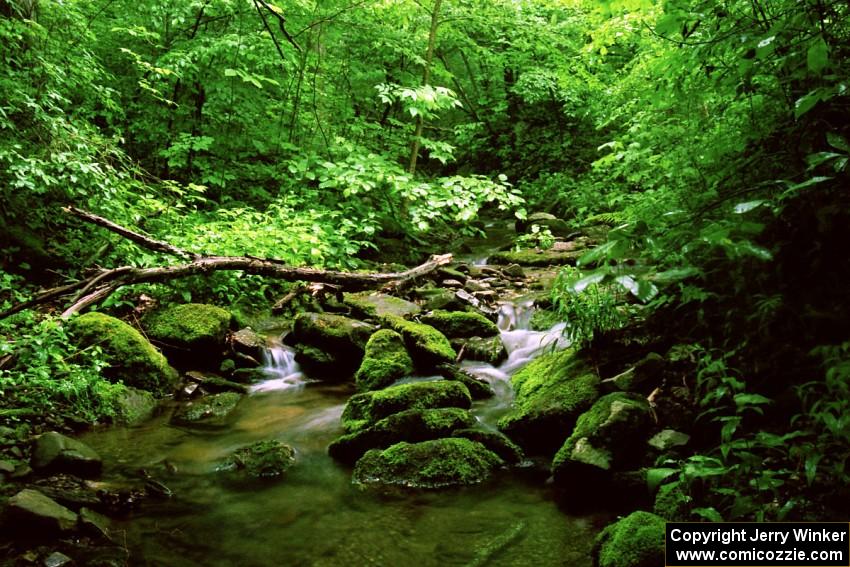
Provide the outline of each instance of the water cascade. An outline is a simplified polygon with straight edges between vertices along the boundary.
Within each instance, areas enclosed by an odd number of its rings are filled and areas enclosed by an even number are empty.
[[[263,354],[263,370],[269,378],[252,386],[252,392],[283,390],[302,387],[306,383],[305,378],[295,358],[295,351],[282,343],[279,339],[270,339],[267,348]]]

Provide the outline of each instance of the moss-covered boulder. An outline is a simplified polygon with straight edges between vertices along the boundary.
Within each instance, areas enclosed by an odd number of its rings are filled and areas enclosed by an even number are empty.
[[[267,440],[256,442],[238,449],[227,459],[221,469],[241,473],[251,478],[272,478],[282,476],[295,462],[295,452],[293,448],[277,440]]]
[[[375,330],[372,325],[343,316],[325,313],[300,313],[295,319],[292,332],[286,337],[286,342],[294,346],[297,351],[296,359],[302,364],[306,371],[316,377],[331,381],[345,381],[350,379],[361,364],[367,342]]]
[[[477,419],[466,410],[458,408],[438,408],[436,409],[413,409],[393,414],[364,429],[343,436],[332,442],[328,449],[329,455],[340,461],[352,464],[370,449],[385,448],[402,441],[416,442],[447,437],[455,430],[473,427]]]
[[[414,298],[421,302],[424,310],[457,310],[464,311],[467,305],[459,299],[454,291],[448,289],[435,287],[421,287],[416,289],[412,293]]]
[[[398,379],[413,373],[413,361],[408,353],[401,335],[389,329],[383,329],[374,333],[366,344],[364,358],[355,376],[355,382],[359,391],[377,390],[388,386]]]
[[[499,335],[488,337],[472,337],[464,339],[454,339],[450,342],[455,350],[459,352],[464,360],[472,360],[486,362],[496,367],[508,358],[508,352],[500,336]]]
[[[6,529],[31,538],[35,534],[51,536],[61,533],[70,531],[76,528],[78,518],[77,514],[36,490],[32,489],[23,489],[8,500],[6,509],[4,512]]]
[[[514,375],[511,380],[515,393],[515,399],[512,408],[498,423],[499,428],[528,452],[540,454],[551,454],[558,450],[569,435],[579,415],[588,410],[599,395],[598,389],[599,379],[584,362],[571,351],[565,350],[539,356]]]
[[[176,387],[178,375],[159,351],[134,328],[120,320],[101,313],[91,312],[72,319],[68,324],[72,336],[79,346],[84,347],[95,345],[99,346],[105,354],[110,365],[102,373],[112,381],[121,381],[126,385],[158,393],[167,393]]]
[[[475,428],[465,428],[453,431],[451,436],[464,438],[481,443],[488,449],[497,455],[504,461],[509,464],[516,464],[522,461],[524,457],[522,449],[514,443],[505,435],[497,431],[492,431]]]
[[[436,310],[421,317],[420,321],[435,328],[449,338],[463,338],[476,336],[481,337],[490,337],[500,334],[497,325],[479,313],[472,312]]]
[[[408,318],[421,312],[421,308],[415,303],[389,295],[380,293],[361,292],[361,293],[345,293],[343,303],[352,309],[352,316],[363,318],[379,318],[387,315],[391,315]]]
[[[596,538],[593,551],[594,567],[655,567],[664,564],[665,522],[663,518],[649,512],[637,511],[606,527]]]
[[[192,401],[176,411],[172,417],[171,422],[177,425],[214,427],[226,425],[227,419],[239,402],[242,396],[232,391],[208,396]]]
[[[440,364],[455,362],[456,354],[447,337],[432,326],[405,320],[395,316],[387,316],[381,319],[385,325],[399,333],[403,338],[405,344],[412,357],[417,368],[428,372]]]
[[[137,425],[152,417],[156,409],[158,403],[154,396],[149,392],[133,388],[125,388],[122,392],[118,394],[114,400],[116,411],[115,421],[120,424],[132,426]]]
[[[655,497],[653,508],[654,513],[668,521],[675,522],[685,522],[691,520],[691,511],[693,507],[693,498],[687,494],[681,482],[675,481],[661,485]]]
[[[212,355],[217,366],[220,361],[226,337],[231,324],[232,316],[228,310],[213,305],[191,303],[170,306],[156,311],[145,317],[143,323],[148,336],[168,349],[172,349],[177,353],[188,353],[184,356],[193,360]]]
[[[603,487],[613,471],[624,470],[634,464],[646,449],[646,441],[652,422],[650,409],[646,399],[637,395],[618,392],[604,396],[596,401],[590,409],[579,417],[572,433],[555,456],[552,467],[556,484],[572,490],[587,493],[589,485],[599,488]]]
[[[353,474],[354,483],[371,485],[396,485],[417,488],[436,488],[457,485],[466,485],[479,483],[487,479],[494,470],[503,464],[502,460],[495,454],[479,443],[461,438],[444,438],[412,444],[404,442],[392,446],[384,450],[375,449],[367,452],[356,464]]]
[[[416,382],[394,386],[381,390],[356,394],[350,398],[342,414],[342,425],[347,432],[353,432],[366,427],[392,414],[411,409],[427,409],[449,407],[469,409],[472,401],[468,389],[458,382],[442,381]]]
[[[488,260],[491,264],[502,265],[518,264],[522,266],[541,267],[559,265],[568,265],[575,266],[577,261],[585,252],[585,250],[555,250],[525,249],[527,250],[497,252],[489,257]]]
[[[34,441],[31,462],[33,468],[43,472],[52,472],[69,473],[84,477],[94,477],[99,475],[102,469],[102,459],[94,450],[85,444],[75,439],[67,437],[57,432],[47,432],[37,437]]]

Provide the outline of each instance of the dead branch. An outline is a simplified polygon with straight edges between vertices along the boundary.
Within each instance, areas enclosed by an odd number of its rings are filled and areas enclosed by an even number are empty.
[[[236,271],[288,281],[298,281],[324,284],[348,290],[362,290],[398,286],[427,274],[452,261],[452,254],[434,255],[424,264],[402,272],[386,273],[357,273],[305,268],[291,267],[276,259],[266,259],[244,256],[220,256],[191,253],[161,241],[145,236],[91,213],[67,206],[64,211],[127,238],[143,247],[160,252],[181,257],[189,257],[191,261],[180,264],[148,268],[140,268],[129,266],[96,270],[86,278],[71,284],[47,290],[30,300],[15,306],[0,315],[0,319],[19,311],[71,293],[77,292],[61,315],[65,319],[103,300],[123,286],[141,283],[159,282],[195,275],[203,275],[218,271]]]

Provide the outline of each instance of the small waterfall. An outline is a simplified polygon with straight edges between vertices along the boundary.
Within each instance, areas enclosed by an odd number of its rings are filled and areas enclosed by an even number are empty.
[[[252,386],[251,390],[255,392],[274,391],[302,387],[305,383],[305,379],[295,359],[295,351],[289,347],[281,343],[279,339],[269,340],[268,348],[263,352],[263,369],[270,378]]]
[[[515,303],[503,303],[500,308],[497,321],[497,326],[500,331],[506,331],[527,329],[530,323],[531,317],[534,311],[534,299],[530,299]]]
[[[476,411],[477,416],[486,424],[494,426],[497,419],[507,411],[513,401],[513,390],[510,384],[510,376],[536,357],[548,350],[558,350],[569,347],[570,343],[563,335],[566,323],[560,323],[545,331],[535,331],[528,329],[534,309],[533,300],[524,300],[516,303],[506,303],[501,306],[497,323],[500,333],[500,337],[508,353],[508,358],[498,368],[482,362],[466,361],[462,364],[466,370],[489,383],[494,389],[496,396],[478,407]]]

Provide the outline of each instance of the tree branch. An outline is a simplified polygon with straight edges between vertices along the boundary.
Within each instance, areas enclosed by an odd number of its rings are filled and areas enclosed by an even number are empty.
[[[65,207],[64,211],[86,221],[121,235],[146,248],[167,254],[188,257],[190,262],[168,266],[145,268],[123,266],[111,269],[101,269],[81,281],[44,291],[34,298],[13,307],[0,315],[0,319],[25,309],[71,293],[77,292],[61,316],[67,318],[103,300],[123,286],[149,282],[158,282],[195,275],[202,275],[217,271],[236,271],[288,281],[300,281],[330,284],[349,290],[359,290],[400,287],[404,284],[427,274],[452,261],[452,254],[432,256],[426,263],[402,272],[384,273],[356,273],[306,268],[291,267],[279,260],[242,256],[217,256],[191,253],[161,241],[140,234],[97,215],[72,207]]]

